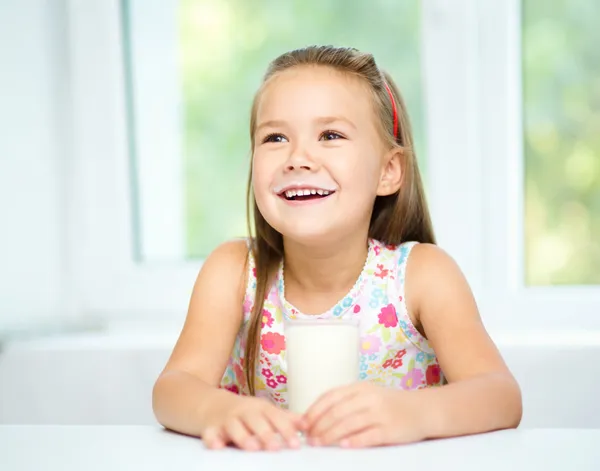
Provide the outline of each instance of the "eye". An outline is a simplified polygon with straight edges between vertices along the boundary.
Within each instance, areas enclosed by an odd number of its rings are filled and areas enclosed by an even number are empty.
[[[326,131],[321,134],[320,139],[321,140],[327,141],[340,139],[344,139],[344,137],[340,134],[334,131]]]
[[[271,133],[264,138],[262,142],[265,143],[271,142],[272,143],[278,143],[287,142],[287,138],[283,135],[278,133]]]

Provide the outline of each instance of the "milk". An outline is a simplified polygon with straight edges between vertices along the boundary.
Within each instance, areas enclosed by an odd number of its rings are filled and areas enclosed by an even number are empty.
[[[288,320],[285,324],[288,398],[289,407],[292,412],[303,413],[323,394],[331,389],[358,381],[359,369],[359,335],[358,322],[354,320],[325,320],[316,319],[312,320]]]

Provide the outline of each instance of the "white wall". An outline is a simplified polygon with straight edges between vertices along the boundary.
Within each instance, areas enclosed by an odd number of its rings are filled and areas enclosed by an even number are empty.
[[[62,169],[66,148],[65,142],[66,102],[65,97],[67,72],[64,3],[59,0],[9,0],[0,2],[0,333],[9,326],[15,327],[36,318],[38,325],[52,314],[63,313],[66,305],[65,276],[64,225]]]

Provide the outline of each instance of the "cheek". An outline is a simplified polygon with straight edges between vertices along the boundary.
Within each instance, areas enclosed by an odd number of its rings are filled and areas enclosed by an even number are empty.
[[[260,206],[266,197],[270,193],[271,175],[270,167],[265,165],[264,159],[258,159],[254,158],[252,164],[252,186],[254,195],[258,205]]]
[[[353,159],[351,164],[343,166],[339,169],[343,177],[346,182],[345,186],[360,194],[369,193],[375,193],[379,182],[381,170],[379,165],[377,156],[371,153],[365,152]]]

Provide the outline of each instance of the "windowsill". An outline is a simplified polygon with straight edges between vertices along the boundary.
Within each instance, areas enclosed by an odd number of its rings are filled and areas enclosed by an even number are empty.
[[[124,350],[171,349],[174,345],[181,329],[181,325],[163,322],[145,322],[116,323],[102,326],[98,324],[90,326],[70,326],[64,329],[58,328],[37,330],[10,337],[3,341],[2,351],[27,350],[95,350],[99,349]]]
[[[83,328],[63,332],[57,331],[24,337],[5,340],[2,346],[2,352],[21,350],[42,350],[46,351],[57,350],[96,350],[100,349],[115,350],[172,350],[181,329],[181,324],[162,322],[120,322],[111,324],[102,328]],[[552,330],[533,329],[509,331],[507,330],[489,331],[498,348],[538,347],[543,348],[600,347],[600,331]]]

